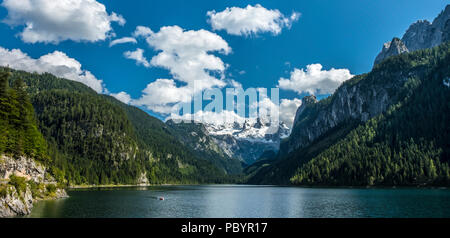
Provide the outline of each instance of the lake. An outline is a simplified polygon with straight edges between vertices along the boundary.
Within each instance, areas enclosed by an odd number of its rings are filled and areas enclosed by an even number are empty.
[[[302,188],[296,187],[229,185],[197,185],[195,186],[162,186],[140,187],[84,189],[68,190],[69,198],[52,201],[41,201],[35,204],[30,217],[49,217],[53,218],[68,217],[85,218],[89,217],[106,218],[122,217],[129,218],[133,217],[172,218],[269,218],[307,218],[318,217],[322,218],[339,217],[450,217],[450,189],[411,189],[407,188],[387,189],[324,188]],[[158,199],[164,196],[164,200]]]

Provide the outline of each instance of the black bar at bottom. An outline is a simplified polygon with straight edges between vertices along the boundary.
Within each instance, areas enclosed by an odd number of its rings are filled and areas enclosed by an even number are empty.
[[[80,237],[96,235],[103,237],[107,235],[144,238],[149,237],[211,237],[274,237],[278,234],[292,234],[296,237],[312,237],[306,234],[334,236],[338,234],[348,236],[364,237],[368,235],[396,235],[417,234],[421,232],[431,232],[446,231],[450,224],[450,219],[271,219],[227,219],[157,219],[150,219],[0,219],[0,230],[3,235],[5,230],[16,231],[23,235],[31,235],[42,234],[61,237],[68,235]]]

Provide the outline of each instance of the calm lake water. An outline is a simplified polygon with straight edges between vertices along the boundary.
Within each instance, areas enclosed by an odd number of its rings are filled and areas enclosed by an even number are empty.
[[[218,217],[223,218],[244,217],[248,218],[267,217],[281,218],[286,217],[431,217],[450,217],[450,189],[340,189],[261,186],[219,185],[203,186],[173,186],[126,188],[111,188],[75,190],[68,191],[69,198],[52,201],[37,202],[30,217],[127,217],[200,218]],[[158,197],[165,197],[163,202]]]

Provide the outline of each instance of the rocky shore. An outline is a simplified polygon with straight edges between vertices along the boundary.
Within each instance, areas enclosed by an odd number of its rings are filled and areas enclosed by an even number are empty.
[[[66,191],[57,184],[55,179],[48,173],[46,168],[32,159],[24,157],[14,158],[2,155],[0,158],[0,217],[8,217],[21,216],[30,214],[33,207],[33,203],[39,200],[56,199],[67,197]]]

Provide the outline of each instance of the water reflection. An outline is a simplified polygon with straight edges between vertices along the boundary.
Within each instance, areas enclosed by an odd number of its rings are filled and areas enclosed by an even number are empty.
[[[349,189],[309,188],[260,186],[215,185],[209,186],[166,186],[86,189],[69,191],[70,198],[53,201],[43,201],[36,204],[30,217],[174,217],[316,217],[450,217],[450,190],[446,189]],[[165,197],[163,201],[158,198]]]

